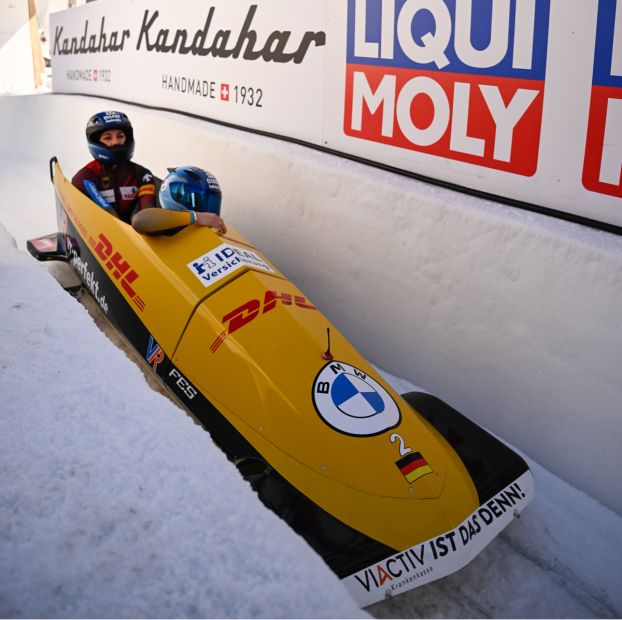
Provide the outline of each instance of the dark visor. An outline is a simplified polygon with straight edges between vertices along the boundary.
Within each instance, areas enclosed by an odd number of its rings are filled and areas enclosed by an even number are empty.
[[[189,209],[195,211],[203,211],[207,206],[207,201],[204,192],[197,192],[190,189],[186,183],[176,182],[172,182],[169,187],[171,196],[174,200]]]

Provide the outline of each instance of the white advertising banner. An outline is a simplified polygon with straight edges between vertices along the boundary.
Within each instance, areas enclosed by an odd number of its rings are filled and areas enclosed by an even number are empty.
[[[53,88],[55,92],[91,94],[187,112],[225,122],[317,143],[321,141],[321,122],[324,102],[322,88],[326,50],[326,0],[297,2],[229,0],[169,2],[101,0],[51,16],[51,52],[53,60]]]
[[[346,69],[333,67],[331,99],[341,107],[328,130],[330,147],[411,172],[507,198],[622,227],[622,0],[344,0],[336,24],[346,24],[345,32],[328,32],[331,56],[336,38]]]
[[[103,0],[51,16],[51,33],[54,91],[100,95],[179,111],[303,141],[450,184],[622,227],[622,0],[323,0],[187,1],[183,3]]]

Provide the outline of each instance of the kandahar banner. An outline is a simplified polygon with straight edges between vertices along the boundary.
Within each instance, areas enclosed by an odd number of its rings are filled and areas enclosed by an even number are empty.
[[[187,112],[224,122],[287,136],[313,143],[321,142],[327,11],[325,0],[287,2],[264,0],[257,2],[217,0],[207,3],[202,1],[166,2],[101,0],[51,16],[51,47],[54,92],[91,94]]]
[[[622,0],[323,0],[187,1],[183,3],[103,0],[51,16],[53,91],[100,95],[184,112],[325,147],[403,171],[505,199],[622,228]]]

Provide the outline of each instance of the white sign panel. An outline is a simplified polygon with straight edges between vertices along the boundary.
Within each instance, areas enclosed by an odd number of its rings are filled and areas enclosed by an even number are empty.
[[[327,143],[332,148],[410,172],[503,197],[622,226],[622,63],[616,60],[617,41],[622,40],[622,0],[349,0],[341,2],[341,15],[331,21],[343,27],[328,32],[329,41],[338,40],[345,64],[332,66],[328,81],[329,97],[340,104],[327,129]]]
[[[326,48],[326,2],[314,0],[287,2],[272,0],[230,2],[226,0],[171,2],[101,0],[51,16],[51,51],[53,59],[53,87],[56,92],[93,94],[187,112],[225,122],[294,137],[311,142],[320,142],[323,99],[322,89]]]

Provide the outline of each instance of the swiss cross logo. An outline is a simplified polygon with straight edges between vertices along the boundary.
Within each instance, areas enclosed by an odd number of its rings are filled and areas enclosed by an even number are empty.
[[[229,101],[229,95],[230,93],[229,84],[223,83],[221,85],[220,92],[220,96],[221,100],[225,101]]]
[[[145,308],[145,303],[136,293],[132,285],[137,280],[139,276],[135,270],[131,268],[130,264],[124,260],[120,252],[114,250],[112,244],[104,234],[100,233],[97,240],[89,237],[89,242],[97,255],[103,262],[105,267],[113,278],[120,282],[122,288],[132,300],[141,312]]]

